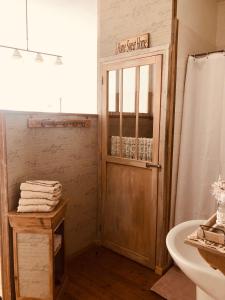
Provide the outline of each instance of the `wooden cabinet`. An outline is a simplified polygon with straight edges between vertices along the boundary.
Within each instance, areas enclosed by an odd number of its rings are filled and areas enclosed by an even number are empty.
[[[162,75],[162,55],[149,54],[142,57],[137,57],[106,62],[102,64],[102,116],[101,120],[102,136],[102,217],[102,241],[103,245],[142,264],[154,269],[156,265],[157,214],[158,198],[158,180],[161,169],[161,163],[159,154],[160,142],[160,135]]]
[[[65,278],[64,273],[65,266],[64,259],[64,219],[66,207],[66,203],[62,202],[55,210],[49,213],[23,213],[11,212],[8,214],[10,224],[13,229],[14,274],[16,294],[16,299],[25,300],[31,299],[44,300],[51,300],[56,299],[59,292],[62,287]]]

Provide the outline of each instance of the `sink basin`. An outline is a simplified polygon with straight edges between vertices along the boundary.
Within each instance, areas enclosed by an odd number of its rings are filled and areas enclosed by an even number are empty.
[[[196,300],[225,300],[225,276],[219,270],[215,270],[209,266],[209,264],[202,258],[197,249],[184,243],[184,239],[190,234],[197,229],[200,224],[204,224],[205,220],[192,220],[180,224],[171,229],[167,236],[166,243],[169,251],[172,257],[175,262],[186,275],[188,277],[195,283],[196,287]]]

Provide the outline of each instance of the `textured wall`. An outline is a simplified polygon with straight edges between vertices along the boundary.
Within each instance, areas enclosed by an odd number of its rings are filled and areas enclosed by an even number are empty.
[[[8,180],[9,208],[14,209],[17,205],[19,194],[19,186],[21,182],[27,179],[42,179],[59,180],[63,185],[63,192],[64,196],[69,202],[66,221],[66,239],[67,243],[66,248],[67,255],[70,255],[88,245],[96,239],[97,190],[97,117],[91,115],[91,128],[86,129],[70,128],[59,128],[31,129],[27,128],[27,119],[30,113],[6,113],[6,120],[7,157],[8,163]],[[74,118],[74,116],[63,116],[57,117],[65,119]],[[46,118],[46,114],[41,115]]]
[[[225,49],[225,1],[219,1],[217,4],[217,28],[216,43],[217,49]]]
[[[185,78],[188,55],[193,54],[216,50],[216,35],[217,13],[217,2],[213,0],[178,0],[177,15],[179,21],[178,38],[177,70],[176,91],[175,123],[174,135],[173,164],[172,187],[172,200],[174,203],[176,196],[177,173],[179,156],[181,127],[183,104],[183,98]]]
[[[19,292],[21,297],[36,298],[43,299],[47,299],[51,293],[51,288],[49,284],[49,273],[50,269],[49,264],[50,257],[49,256],[49,237],[47,234],[33,233],[18,233],[17,236],[18,265],[19,285]]]
[[[172,3],[172,0],[128,0],[99,0],[99,45],[100,57],[110,56],[115,54],[115,47],[117,42],[125,38],[128,38],[143,33],[150,32],[151,46],[155,46],[169,44],[171,40]]]

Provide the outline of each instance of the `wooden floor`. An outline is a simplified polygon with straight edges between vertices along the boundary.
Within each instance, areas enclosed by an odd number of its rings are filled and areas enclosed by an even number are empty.
[[[74,259],[68,267],[67,274],[68,279],[67,280],[65,291],[60,300],[162,300],[163,298],[150,291],[152,286],[160,277],[150,270],[111,251],[101,247],[94,247]]]

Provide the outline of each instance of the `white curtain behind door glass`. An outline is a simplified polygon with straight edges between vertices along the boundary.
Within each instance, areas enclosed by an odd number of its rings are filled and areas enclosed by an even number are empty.
[[[219,174],[225,179],[225,58],[224,54],[217,53],[201,58],[197,58],[189,57],[186,79],[184,101],[180,152],[179,163],[176,206],[175,221],[176,224],[191,219],[205,219],[215,212],[216,208],[216,204],[211,194],[211,184],[218,178]]]

